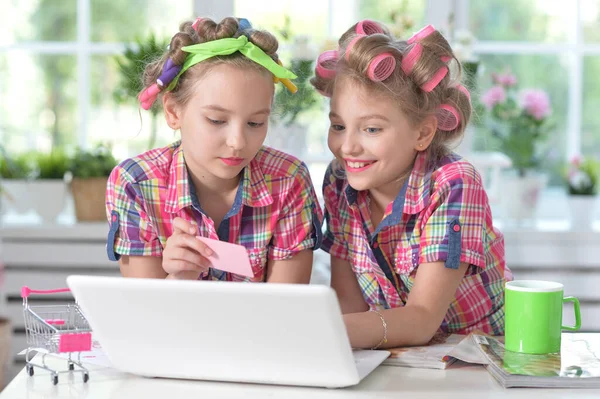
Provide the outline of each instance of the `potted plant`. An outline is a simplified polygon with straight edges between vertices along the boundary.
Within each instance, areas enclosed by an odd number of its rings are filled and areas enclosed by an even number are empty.
[[[145,39],[137,38],[134,45],[126,47],[124,54],[115,58],[121,75],[118,87],[114,90],[113,95],[115,102],[120,104],[127,103],[138,104],[137,99],[138,95],[144,88],[142,80],[143,73],[147,64],[161,57],[169,43],[165,40],[158,40],[152,33]],[[157,130],[157,119],[163,107],[157,102],[150,108],[151,120],[151,130],[148,145],[148,149],[153,148],[156,142]]]
[[[71,160],[69,169],[72,175],[71,187],[74,203],[76,219],[79,221],[101,221],[106,220],[105,202],[107,181],[112,169],[118,164],[108,147],[99,146],[92,150],[86,150],[78,149]]]
[[[50,223],[54,222],[63,209],[65,205],[67,193],[67,186],[65,180],[65,175],[69,167],[69,158],[64,152],[56,150],[50,153],[41,153],[35,154],[35,178],[31,182],[29,190],[33,207],[44,222]]]
[[[598,191],[598,179],[600,171],[600,164],[594,159],[577,156],[572,159],[568,164],[564,176],[567,189],[571,220],[573,228],[586,229],[591,227],[593,219],[593,211],[595,207],[596,196]]]
[[[299,157],[303,157],[307,145],[308,127],[301,120],[303,116],[316,107],[319,102],[319,96],[310,84],[309,80],[313,75],[316,52],[312,47],[308,36],[293,36],[290,27],[290,19],[286,15],[284,27],[278,31],[283,42],[288,44],[290,52],[290,61],[288,67],[298,77],[292,81],[298,89],[296,93],[292,93],[281,84],[277,84],[271,121],[272,127],[267,137],[267,144],[275,148],[289,152]]]
[[[491,131],[494,140],[498,145],[500,151],[509,157],[512,163],[512,172],[503,176],[504,194],[501,199],[508,218],[520,221],[530,219],[534,217],[540,195],[547,183],[548,176],[542,172],[542,163],[547,151],[546,142],[553,125],[551,118],[552,110],[549,97],[544,90],[534,89],[529,88],[518,90],[518,82],[516,76],[509,71],[502,74],[493,73],[492,78],[494,86],[485,92],[481,98],[487,118],[484,122]]]
[[[0,146],[0,211],[4,214],[12,212],[19,214],[27,213],[31,208],[31,197],[28,191],[33,169],[32,158],[30,154],[21,154],[14,156],[9,156],[7,152]]]

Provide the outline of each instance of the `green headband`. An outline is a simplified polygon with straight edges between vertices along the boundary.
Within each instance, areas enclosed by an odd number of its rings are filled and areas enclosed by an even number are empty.
[[[278,79],[284,80],[298,78],[295,74],[277,63],[261,49],[249,41],[245,35],[242,35],[237,38],[226,38],[188,46],[182,47],[183,51],[190,53],[186,58],[181,70],[173,79],[166,90],[168,91],[173,89],[177,83],[180,76],[188,69],[194,65],[213,57],[232,54],[238,51],[251,60],[267,69]]]

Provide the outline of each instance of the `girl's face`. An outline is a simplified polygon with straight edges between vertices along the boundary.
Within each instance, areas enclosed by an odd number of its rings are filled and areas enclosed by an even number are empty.
[[[425,150],[434,136],[427,134],[428,130],[412,126],[408,119],[391,98],[373,92],[353,81],[342,77],[336,84],[331,98],[330,127],[328,138],[328,146],[340,163],[344,166],[349,184],[356,190],[377,190],[394,198],[411,168],[413,162],[418,151]]]
[[[255,156],[263,144],[266,137],[274,90],[273,78],[267,71],[263,73],[253,69],[244,69],[225,64],[213,66],[198,82],[193,95],[184,107],[178,107],[171,98],[165,96],[165,107],[167,120],[171,128],[180,129],[183,149],[187,167],[195,178],[217,187],[225,181],[237,179],[241,171]]]

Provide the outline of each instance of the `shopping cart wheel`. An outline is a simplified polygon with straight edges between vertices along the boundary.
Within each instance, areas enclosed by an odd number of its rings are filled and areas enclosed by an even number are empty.
[[[58,375],[54,374],[52,375],[51,376],[51,380],[53,384],[53,385],[57,385],[58,383]]]
[[[33,376],[34,374],[34,369],[32,365],[28,364],[26,364],[26,372],[27,372],[29,376]]]
[[[74,364],[75,363],[69,363],[69,370],[73,371],[75,367]]]
[[[87,372],[83,374],[83,381],[84,383],[88,382],[89,378],[89,374]]]

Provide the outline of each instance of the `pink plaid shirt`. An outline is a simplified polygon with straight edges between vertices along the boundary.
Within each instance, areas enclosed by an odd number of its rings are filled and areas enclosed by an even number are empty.
[[[366,301],[373,308],[392,308],[404,306],[413,285],[419,264],[441,261],[449,268],[457,268],[462,261],[470,264],[440,328],[443,332],[466,333],[478,329],[491,334],[504,334],[504,282],[513,278],[505,264],[503,235],[493,227],[491,210],[479,174],[472,165],[454,154],[447,156],[435,170],[427,172],[425,153],[420,153],[417,157],[412,173],[397,197],[388,207],[379,226],[375,229],[372,224],[366,191],[358,192],[348,185],[347,179],[335,175],[330,164],[323,185],[327,226],[322,248],[336,257],[350,262]]]
[[[108,182],[106,204],[110,227],[107,249],[110,260],[116,260],[122,255],[147,256],[161,256],[168,237],[172,236],[173,228],[172,223],[175,217],[186,219],[198,227],[199,235],[242,245],[247,248],[255,276],[251,281],[265,281],[267,259],[284,260],[305,249],[316,249],[320,246],[322,213],[306,166],[294,157],[268,147],[263,147],[245,169],[232,207],[219,226],[215,226],[211,218],[204,213],[193,186],[190,182],[180,141],[163,148],[154,149],[123,162],[112,171]],[[200,278],[215,280],[244,281],[246,277],[211,269]]]

